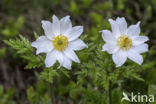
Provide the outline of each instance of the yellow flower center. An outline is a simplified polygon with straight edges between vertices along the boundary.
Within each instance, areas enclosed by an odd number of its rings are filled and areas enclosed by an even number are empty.
[[[54,38],[52,41],[52,43],[55,49],[59,51],[61,51],[65,50],[68,46],[68,38],[65,36],[61,34],[59,35],[58,35],[55,37]]]
[[[117,40],[117,45],[123,50],[127,50],[131,48],[132,48],[132,41],[129,37],[125,35],[121,35]]]

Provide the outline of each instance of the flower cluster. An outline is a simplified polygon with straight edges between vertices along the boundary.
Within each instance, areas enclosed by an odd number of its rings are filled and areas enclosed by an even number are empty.
[[[68,69],[71,69],[72,61],[79,63],[80,63],[80,61],[74,51],[81,50],[88,47],[87,46],[81,39],[79,39],[80,36],[83,32],[83,26],[76,26],[72,27],[72,24],[69,16],[63,17],[63,18],[59,20],[54,14],[52,18],[53,19],[52,23],[48,21],[43,20],[42,22],[42,26],[44,30],[45,34],[45,36],[40,36],[37,40],[32,43],[32,46],[36,48],[37,49],[36,54],[43,53],[47,53],[46,57],[45,62],[46,67],[50,67],[54,65],[57,60],[60,64],[60,66],[62,66]],[[128,58],[141,65],[143,61],[143,59],[141,55],[140,54],[148,51],[148,45],[144,43],[144,42],[148,41],[148,37],[144,36],[139,36],[140,32],[140,23],[139,21],[136,25],[132,25],[128,27],[127,28],[127,23],[124,17],[120,18],[119,17],[115,20],[109,19],[112,29],[112,33],[108,30],[101,30],[103,39],[106,43],[102,48],[102,51],[106,51],[110,54],[112,54],[112,56],[113,60],[117,67],[118,67],[124,64],[127,58]]]

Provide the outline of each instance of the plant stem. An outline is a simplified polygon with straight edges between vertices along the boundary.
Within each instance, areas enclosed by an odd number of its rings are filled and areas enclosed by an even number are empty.
[[[112,83],[110,79],[109,84],[109,104],[112,104]]]
[[[52,89],[52,83],[48,83],[49,87],[49,94],[51,102],[51,104],[55,104],[54,97],[54,89]]]

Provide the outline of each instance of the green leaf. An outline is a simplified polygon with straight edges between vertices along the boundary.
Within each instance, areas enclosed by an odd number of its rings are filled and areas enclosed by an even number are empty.
[[[33,104],[38,104],[39,102],[39,96],[37,92],[35,92],[33,87],[31,87],[27,89],[27,96],[29,101]]]
[[[20,54],[21,57],[28,61],[28,64],[24,67],[27,69],[38,68],[42,66],[44,66],[43,57],[39,55],[37,56],[35,56],[33,51],[35,50],[33,49],[30,42],[26,38],[21,35],[20,34],[18,39],[17,37],[14,41],[14,39],[4,40],[4,42],[13,48],[16,49],[18,54]]]
[[[40,78],[50,83],[53,83],[53,78],[60,75],[58,73],[57,71],[58,70],[56,70],[51,67],[49,68],[45,68],[43,71],[42,73],[41,71]]]
[[[70,9],[69,9],[73,14],[78,15],[79,13],[79,9],[75,1],[73,0],[71,0],[70,3]]]
[[[6,40],[4,40],[4,44],[5,43],[18,51],[16,52],[21,54],[22,53],[24,53],[22,54],[27,53],[33,52],[33,50],[31,46],[31,43],[25,38],[21,35],[19,35],[19,40],[17,37],[16,40],[12,39]]]

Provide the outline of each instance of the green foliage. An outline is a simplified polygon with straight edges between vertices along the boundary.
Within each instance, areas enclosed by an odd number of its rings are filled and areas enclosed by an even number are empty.
[[[6,47],[4,47],[0,49],[0,58],[1,58],[5,55],[6,51]]]
[[[83,104],[96,104],[94,103],[99,104],[106,104],[107,103],[106,96],[106,95],[101,92],[97,90],[96,91],[96,87],[94,88],[91,87],[91,86],[87,86],[89,87],[85,90],[84,89],[83,95],[84,97]]]
[[[15,93],[15,89],[11,88],[6,91],[5,92],[3,86],[0,85],[0,104],[16,104],[14,100],[13,102],[13,96]]]
[[[32,50],[31,43],[21,35],[19,35],[19,40],[17,37],[16,40],[12,39],[8,40],[4,40],[4,42],[13,48],[17,50],[17,53],[22,54],[24,54],[28,52],[28,53],[32,52]]]
[[[125,80],[124,79],[134,80],[135,79],[139,81],[143,81],[144,83],[144,79],[142,77],[141,79],[140,73],[144,68],[144,66],[142,67],[136,64],[129,60],[130,61],[126,62],[126,65],[121,66],[123,67],[116,68],[113,62],[112,61],[111,56],[106,53],[102,52],[100,48],[98,48],[95,54],[97,54],[91,58],[95,59],[91,61],[86,62],[88,63],[83,63],[81,66],[81,70],[76,73],[77,77],[77,85],[81,86],[83,89],[83,86],[87,86],[89,89],[89,91],[85,88],[81,91],[83,98],[82,98],[85,104],[87,103],[92,104],[93,104],[96,102],[98,104],[103,104],[103,102],[107,103],[108,96],[109,82],[111,81],[114,87],[112,88],[114,89],[112,95],[113,96],[114,96],[113,102],[115,102],[118,104],[120,104],[122,96],[122,90],[120,89],[119,88],[120,84],[124,84],[122,86],[124,87]],[[102,90],[103,94],[99,94]],[[89,88],[93,88],[92,87],[94,88],[92,90]],[[93,91],[91,90],[96,91],[95,92],[91,92]],[[117,86],[116,87],[114,86],[115,84]],[[118,85],[119,85],[118,88],[117,85]],[[118,97],[118,98],[116,97],[117,95]],[[85,91],[84,93],[82,92]],[[103,97],[105,98],[100,98]],[[76,87],[75,89],[77,89]],[[96,94],[97,92],[97,96]],[[76,96],[75,94],[74,96]],[[94,98],[96,99],[93,99]]]
[[[15,97],[20,95],[19,89],[4,90],[4,88],[0,85],[0,104],[15,104],[15,102],[23,102],[23,99],[28,99],[31,104],[52,104],[52,97],[56,103],[65,104],[108,104],[109,89],[110,81],[112,82],[112,100],[113,104],[130,104],[126,101],[121,103],[122,93],[123,91],[127,92],[140,92],[143,94],[152,94],[156,95],[156,79],[155,72],[156,74],[155,51],[156,50],[155,43],[155,27],[156,21],[155,23],[156,0],[102,0],[44,0],[34,0],[31,2],[16,0],[1,0],[0,4],[1,6],[0,14],[2,19],[0,25],[0,32],[2,35],[0,40],[5,40],[0,47],[0,58],[4,61],[5,59],[7,65],[14,70],[16,68],[21,70],[24,66],[27,69],[35,69],[30,71],[30,75],[26,75],[26,77],[23,81],[27,90],[27,98],[19,99]],[[55,14],[61,17],[67,15],[71,15],[71,19],[74,25],[76,24],[84,26],[84,33],[81,38],[88,46],[88,48],[76,52],[82,63],[79,64],[72,62],[72,69],[68,70],[62,67],[58,70],[58,62],[53,67],[45,68],[44,62],[45,58],[45,54],[35,55],[35,49],[31,47],[31,42],[27,39],[32,39],[32,32],[36,30],[39,34],[43,34],[40,21],[43,19],[51,19],[50,15]],[[102,39],[100,31],[104,29],[108,29],[111,30],[108,20],[110,18],[122,17],[123,15],[129,23],[127,24],[134,24],[138,21],[141,21],[141,35],[147,35],[150,37],[149,46],[149,53],[143,54],[144,58],[144,63],[140,66],[128,59],[122,67],[116,68],[112,60],[112,56],[106,52],[102,52],[101,48],[104,43]],[[13,61],[21,64],[14,65],[9,61],[12,57],[15,57]],[[25,80],[28,80],[27,76],[36,80],[28,82]],[[13,38],[19,33],[19,29],[23,36],[19,34],[19,38]],[[34,40],[40,36],[36,33],[34,33]],[[6,48],[5,44],[11,46]],[[12,101],[14,96],[16,101]],[[25,76],[25,73],[21,75]]]
[[[108,9],[109,11],[112,7],[112,3],[111,0],[109,1],[104,2],[106,3],[98,3],[98,4],[94,6],[94,9],[97,11],[103,12],[103,11],[107,12]]]
[[[2,32],[2,34],[6,37],[10,38],[16,36],[19,32],[20,27],[21,28],[24,23],[24,17],[20,16],[20,18],[19,16],[15,22],[13,19],[10,19],[8,22],[8,23],[5,28]]]
[[[102,52],[101,49],[103,42],[99,40],[99,44],[88,44],[89,48],[79,53],[78,51],[78,54],[82,60],[83,63],[79,66],[75,65],[73,65],[73,69],[76,68],[80,69],[76,71],[74,75],[76,76],[77,81],[71,81],[69,80],[71,78],[70,73],[63,68],[59,70],[57,70],[58,65],[56,63],[53,67],[47,68],[45,68],[44,63],[44,55],[37,55],[39,56],[34,55],[34,51],[32,47],[30,42],[22,36],[20,34],[19,38],[13,39],[11,39],[7,41],[5,40],[4,42],[13,48],[16,49],[18,54],[28,62],[28,64],[25,68],[31,69],[34,68],[40,68],[40,67],[44,70],[38,75],[39,80],[42,80],[52,84],[55,84],[54,80],[61,84],[62,85],[58,88],[60,92],[58,96],[63,96],[67,93],[69,93],[70,98],[73,99],[78,99],[80,96],[82,102],[85,104],[94,104],[95,102],[98,104],[103,104],[103,102],[107,103],[108,99],[108,92],[110,84],[110,80],[111,81],[113,89],[112,96],[117,96],[118,94],[119,98],[117,99],[113,99],[113,102],[118,102],[119,104],[121,98],[122,92],[119,85],[123,84],[122,87],[124,87],[125,79],[132,81],[135,79],[139,81],[144,82],[144,79],[140,77],[140,72],[149,68],[153,67],[154,64],[149,64],[141,66],[140,66],[129,60],[122,67],[116,68],[114,63],[113,63],[111,55],[107,54],[106,52]],[[47,103],[51,102],[49,97],[52,95],[47,92],[51,92],[51,86],[55,94],[57,90],[50,85],[42,82],[38,84],[37,83],[36,90],[34,87],[30,87],[27,91],[27,95],[30,102],[34,104],[37,104],[41,102]],[[65,84],[61,81],[66,81],[67,78],[67,86],[65,87],[60,87],[64,85]],[[39,36],[35,33],[34,33],[36,38]],[[87,39],[87,35],[86,37],[82,37],[82,39]],[[48,89],[44,86],[50,86]],[[91,58],[93,60],[88,60]],[[82,57],[87,56],[84,58]]]
[[[38,104],[38,102],[39,96],[37,92],[36,93],[32,87],[28,88],[30,89],[27,89],[28,98],[30,102],[34,104]]]
[[[126,0],[118,0],[117,9],[120,10],[124,9],[125,7],[124,8],[125,5],[124,4]]]
[[[56,75],[58,78],[59,74],[56,72],[58,71],[52,68],[45,68],[43,72],[41,72],[40,77],[40,78],[45,80],[50,83],[53,83],[53,79]]]
[[[92,0],[81,0],[82,4],[82,6],[86,8],[90,7],[92,2],[94,1]]]
[[[27,90],[27,94],[29,101],[33,104],[40,104],[38,103],[45,104],[51,104],[50,97],[48,93],[45,93],[45,92],[47,89],[47,84],[46,83],[41,81],[42,82],[38,82],[36,87],[36,91],[33,87],[29,87]]]
[[[92,16],[93,20],[96,24],[100,24],[103,18],[102,15],[95,13],[91,13],[91,18]]]
[[[70,9],[69,9],[73,14],[78,15],[79,13],[79,9],[75,1],[73,0],[71,0],[70,5]]]
[[[44,59],[40,56],[35,56],[33,51],[34,51],[32,47],[30,42],[21,35],[18,36],[20,37],[15,39],[17,40],[12,39],[6,40],[4,40],[4,42],[13,48],[17,50],[17,53],[21,55],[21,57],[28,61],[28,63],[25,68],[27,69],[38,68],[44,65],[42,61]]]

